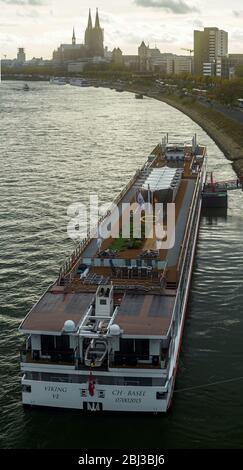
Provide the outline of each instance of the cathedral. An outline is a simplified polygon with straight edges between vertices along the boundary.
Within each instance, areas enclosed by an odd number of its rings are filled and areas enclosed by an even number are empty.
[[[94,27],[93,24],[91,14],[91,10],[89,10],[88,24],[85,33],[85,37],[84,44],[76,44],[76,38],[74,29],[73,28],[72,43],[70,44],[61,44],[59,48],[53,52],[53,61],[61,63],[69,61],[74,61],[87,58],[104,57],[104,30],[101,28],[98,9],[97,8],[95,22]]]

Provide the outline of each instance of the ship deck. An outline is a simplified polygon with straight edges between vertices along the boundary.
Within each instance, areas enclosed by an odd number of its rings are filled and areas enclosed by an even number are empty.
[[[183,173],[175,200],[175,243],[171,249],[160,249],[158,242],[154,234],[149,238],[143,240],[139,248],[135,249],[123,248],[117,251],[114,257],[110,255],[111,250],[114,240],[110,238],[106,240],[98,247],[97,238],[91,239],[81,248],[78,258],[70,257],[70,267],[47,292],[33,308],[21,325],[21,330],[25,332],[54,332],[61,335],[66,320],[72,320],[77,328],[93,302],[97,287],[101,284],[112,284],[116,293],[120,293],[120,299],[118,313],[115,320],[123,331],[124,336],[163,336],[167,334],[172,318],[177,290],[178,272],[181,255],[188,235],[187,226],[193,204],[199,173],[192,170],[193,156],[182,165],[178,162],[171,163],[161,158],[160,150],[156,148],[153,152],[156,157],[153,162],[152,168],[159,168],[163,166],[168,166],[172,168],[183,168]],[[123,215],[122,208],[123,203],[130,203],[136,201],[136,194],[147,175],[146,167],[142,171],[138,172],[116,202],[119,210],[118,225]],[[89,266],[89,272],[87,276],[80,275],[78,269],[81,264]],[[144,255],[149,250],[156,256],[150,258]],[[108,252],[108,256],[102,256],[103,252]]]
[[[26,332],[42,332],[43,334],[46,332],[55,332],[58,336],[62,333],[65,321],[72,320],[77,327],[82,320],[88,309],[94,297],[94,293],[87,292],[72,294],[65,293],[63,288],[58,291],[54,290],[47,292],[33,308],[23,322],[20,329]]]
[[[175,296],[145,295],[127,294],[124,298],[120,306],[118,315],[117,315],[116,320],[123,332],[123,337],[128,336],[135,337],[140,336],[144,338],[146,336],[150,337],[166,336],[168,332],[171,323],[173,310],[175,302]]]
[[[92,276],[105,279],[115,285],[125,286],[129,283],[135,286],[144,286],[145,288],[158,290],[160,284],[159,279],[162,271],[158,269],[153,269],[152,272],[141,269],[136,270],[130,268],[129,263],[131,264],[136,260],[141,260],[144,250],[153,250],[158,251],[158,259],[166,264],[166,274],[170,282],[176,282],[177,278],[177,268],[185,235],[186,226],[197,179],[183,179],[175,201],[175,218],[176,222],[175,231],[175,243],[169,250],[159,249],[156,238],[154,235],[144,241],[143,246],[138,249],[123,249],[117,253],[115,259],[120,260],[124,260],[124,264],[127,264],[127,268],[117,269],[106,266],[92,266],[90,270],[90,275],[87,280],[81,280],[78,274],[74,275],[71,282],[67,287],[67,292],[72,292],[85,291],[85,286],[92,282]],[[82,260],[100,258],[99,255],[96,240],[92,240],[89,246],[84,252],[82,256]],[[101,251],[109,250],[114,240],[110,238],[102,243]]]

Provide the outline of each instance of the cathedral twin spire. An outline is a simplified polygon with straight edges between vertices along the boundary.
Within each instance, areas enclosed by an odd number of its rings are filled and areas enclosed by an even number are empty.
[[[97,7],[96,12],[95,27],[96,29],[100,29],[100,24],[98,8]],[[91,9],[89,9],[88,27],[88,29],[93,29],[91,13]]]
[[[93,28],[93,25],[91,13],[91,9],[89,9],[88,25],[87,26],[85,34],[85,45],[91,57],[99,56],[103,57],[104,55],[104,44],[103,31],[101,27],[100,26],[100,22],[98,8],[96,10],[95,26]]]
[[[88,29],[93,29],[92,23],[91,10],[92,9],[89,9],[89,13],[88,24]]]
[[[96,10],[96,15],[95,28],[100,29],[100,23],[99,18],[98,7]]]

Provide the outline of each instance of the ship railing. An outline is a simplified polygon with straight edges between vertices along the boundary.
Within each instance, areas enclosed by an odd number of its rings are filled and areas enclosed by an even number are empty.
[[[181,247],[181,251],[177,268],[177,277],[178,279],[180,271],[181,273],[185,268],[188,257],[184,256],[187,251],[189,247],[190,239],[187,235],[188,231],[193,230],[192,224],[195,216],[196,211],[198,208],[200,201],[194,205],[195,197],[197,197],[199,188],[198,188],[200,177],[198,176],[196,185],[194,193],[193,201],[191,205],[187,223],[186,230],[185,230],[183,243]],[[179,283],[177,287],[177,294],[171,322],[168,332],[172,330],[175,321],[180,321],[181,317],[178,318],[181,306],[181,299],[183,295],[185,285],[187,281],[185,278],[180,277]],[[178,328],[178,322],[176,326]]]
[[[109,358],[109,364],[110,368],[117,368],[124,367],[128,368],[161,369],[166,369],[168,364],[168,355],[158,356],[160,355],[152,355],[132,353],[123,353],[119,351],[111,354]]]
[[[179,327],[179,323],[181,319],[181,303],[184,297],[185,289],[187,282],[187,277],[181,275],[177,290],[177,294],[171,322],[169,329],[171,332],[174,324],[177,329]],[[191,237],[187,237],[184,241],[186,241],[186,245],[183,250],[183,245],[182,250],[180,258],[181,259],[180,264],[182,264],[181,271],[185,271],[187,265],[190,259],[190,255],[188,253],[189,247],[191,242]],[[192,227],[192,224],[196,211],[201,203],[200,199],[193,209],[193,213],[190,220],[191,224],[190,230],[196,231],[196,227]],[[186,253],[187,251],[187,256],[183,258],[183,262],[181,257]],[[177,269],[177,273],[179,273],[179,269]],[[186,231],[185,234],[186,236]],[[179,263],[178,266],[179,268]],[[171,356],[171,351],[170,354]]]
[[[26,349],[22,349],[20,352],[21,363],[33,363],[54,364],[52,363],[58,364],[75,365],[77,358],[77,349],[71,349],[67,351],[55,350],[42,351],[36,350]]]
[[[71,272],[75,270],[78,266],[80,262],[80,256],[85,250],[88,246],[90,244],[91,240],[98,237],[98,228],[102,223],[106,219],[111,215],[114,209],[114,205],[118,205],[121,201],[126,193],[129,191],[140,174],[141,170],[137,170],[137,171],[133,177],[128,183],[123,190],[112,203],[110,207],[104,215],[100,217],[98,222],[98,226],[93,227],[87,234],[87,238],[83,239],[79,245],[74,251],[70,257],[65,261],[59,272],[58,284],[65,283],[65,278],[70,276]]]
[[[200,176],[198,175],[196,184],[192,200],[188,217],[186,226],[182,245],[179,259],[177,267],[177,273],[179,273],[181,268],[182,261],[184,256],[185,250],[189,242],[189,237],[188,239],[187,235],[189,231],[189,227],[192,225],[193,217],[195,213],[196,208],[195,203],[196,197],[198,196],[198,192],[200,180]]]
[[[107,217],[110,217],[114,209],[114,205],[118,205],[122,200],[127,192],[131,189],[135,182],[143,171],[147,168],[148,162],[147,160],[141,169],[137,170],[133,177],[129,181],[122,191],[115,199],[112,203],[110,207],[104,215],[100,217],[98,222],[98,226],[93,227],[87,234],[87,238],[84,239],[74,251],[71,255],[64,263],[60,270],[58,280],[59,285],[63,282],[65,286],[65,280],[65,279],[69,277],[68,281],[66,283],[72,281],[72,275],[71,273],[75,271],[80,263],[80,259],[81,255],[89,245],[92,239],[97,238],[98,234],[98,228]],[[161,146],[159,143],[152,152],[157,155],[161,151]]]

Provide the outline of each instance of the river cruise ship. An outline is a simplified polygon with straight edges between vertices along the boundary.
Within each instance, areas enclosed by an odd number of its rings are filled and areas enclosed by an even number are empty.
[[[189,141],[169,140],[167,134],[150,154],[142,168],[138,170],[116,199],[110,209],[82,242],[77,243],[74,252],[61,268],[57,279],[32,308],[20,325],[20,331],[25,338],[21,356],[22,386],[22,400],[24,405],[51,407],[89,411],[147,412],[154,413],[166,412],[171,404],[175,382],[199,226],[202,201],[202,192],[206,175],[206,147],[198,144],[196,135]],[[118,227],[118,236],[105,238],[100,237],[101,228],[110,226],[114,206],[116,209],[116,223]],[[132,232],[135,216],[131,209],[133,203],[140,206],[141,237],[135,237]],[[155,228],[162,209],[157,213],[153,211],[156,204],[165,208],[162,217],[164,231],[158,234]],[[120,231],[121,219],[124,214],[131,226],[127,235]],[[151,233],[144,229],[146,217],[152,221]],[[146,206],[152,207],[153,212],[146,213]],[[168,221],[169,212],[174,226]]]

